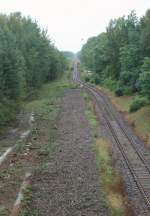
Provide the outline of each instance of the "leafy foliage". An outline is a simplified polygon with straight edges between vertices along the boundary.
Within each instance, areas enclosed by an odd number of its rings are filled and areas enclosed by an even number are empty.
[[[8,120],[13,116],[8,113],[15,113],[16,109],[16,106],[10,106],[13,104],[19,105],[21,101],[25,98],[35,89],[37,89],[42,86],[43,83],[55,79],[62,74],[66,67],[67,62],[63,54],[57,50],[55,46],[51,42],[48,37],[46,30],[40,28],[37,23],[30,18],[22,17],[20,13],[16,12],[18,13],[13,13],[7,16],[7,15],[0,14],[0,102],[1,106],[0,110],[0,126],[5,122],[4,119]],[[8,103],[10,105],[8,108]]]
[[[90,38],[87,42],[82,48],[80,55],[81,63],[85,66],[87,70],[91,70],[93,75],[89,78],[92,82],[95,76],[97,81],[94,83],[99,83],[106,86],[112,90],[115,91],[116,95],[121,96],[124,94],[132,95],[130,94],[138,94],[146,97],[150,99],[150,38],[150,10],[148,10],[145,16],[140,19],[139,20],[134,11],[133,11],[126,17],[121,17],[117,19],[111,20],[107,28],[105,33],[102,33],[96,37]]]
[[[147,104],[148,102],[146,98],[139,97],[135,97],[132,103],[131,103],[129,111],[132,112],[134,112],[141,108],[143,106]]]
[[[75,57],[75,54],[69,51],[63,51],[63,55],[70,61],[73,61]]]
[[[146,57],[144,60],[144,62],[142,66],[142,73],[140,75],[139,80],[139,84],[140,90],[143,95],[147,96],[150,101],[150,57]]]

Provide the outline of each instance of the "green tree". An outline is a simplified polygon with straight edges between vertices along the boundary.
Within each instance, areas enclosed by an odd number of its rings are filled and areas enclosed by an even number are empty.
[[[66,68],[67,61],[61,52],[54,47],[49,38],[46,30],[42,29],[38,26],[37,22],[32,20],[30,17],[22,17],[21,13],[17,12],[9,15],[4,15],[0,14],[0,125],[12,118],[12,113],[14,113],[19,107],[20,102],[26,97],[35,89],[40,88],[44,82],[50,81],[56,78],[62,74]],[[7,119],[5,120],[3,116]]]
[[[144,62],[142,66],[142,73],[140,75],[139,80],[139,84],[140,90],[143,95],[148,97],[149,101],[150,99],[150,57],[146,57],[144,60]]]

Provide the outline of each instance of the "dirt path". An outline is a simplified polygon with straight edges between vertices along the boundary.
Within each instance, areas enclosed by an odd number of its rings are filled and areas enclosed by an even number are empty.
[[[31,203],[31,207],[37,215],[44,216],[97,216],[106,216],[106,210],[103,205],[101,189],[99,185],[95,159],[95,154],[92,150],[91,144],[92,140],[90,134],[90,129],[87,121],[84,115],[84,101],[80,94],[80,90],[70,90],[65,95],[63,100],[61,116],[58,126],[57,147],[55,153],[53,153],[49,161],[47,169],[39,173],[39,171],[36,172],[32,181],[33,195],[33,202]]]

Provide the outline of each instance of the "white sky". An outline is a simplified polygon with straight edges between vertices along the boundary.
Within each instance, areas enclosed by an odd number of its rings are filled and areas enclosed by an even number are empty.
[[[123,15],[127,15],[134,9],[138,16],[143,16],[148,8],[150,8],[150,0],[41,0],[0,0],[0,13],[5,13],[9,14],[11,12],[20,11],[24,15],[30,15],[32,18],[37,20],[41,27],[48,27],[48,32],[51,38],[57,47],[61,50],[67,50],[76,52],[80,50],[82,45],[89,37],[94,36],[104,31],[108,23],[111,18],[116,18]]]

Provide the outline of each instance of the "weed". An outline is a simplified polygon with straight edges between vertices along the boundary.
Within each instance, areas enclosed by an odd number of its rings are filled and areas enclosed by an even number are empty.
[[[96,129],[97,123],[96,117],[94,113],[93,105],[88,95],[89,94],[83,93],[83,96],[85,100],[86,104],[85,114],[87,118],[92,129]]]
[[[0,205],[0,215],[3,216],[7,216],[9,214],[9,210],[3,206]]]
[[[104,190],[106,200],[109,210],[109,214],[112,216],[121,216],[125,215],[126,207],[124,204],[124,198],[122,194],[122,191],[120,191],[121,180],[119,176],[120,175],[117,175],[112,166],[112,163],[110,153],[110,147],[108,143],[102,138],[98,138],[97,140],[96,138],[96,153],[97,165],[100,172],[101,180]]]
[[[19,216],[35,216],[34,210],[31,211],[33,212],[30,211],[29,206],[32,199],[32,190],[31,186],[28,186],[24,191],[23,190],[24,198],[22,202],[22,206],[23,208]]]

